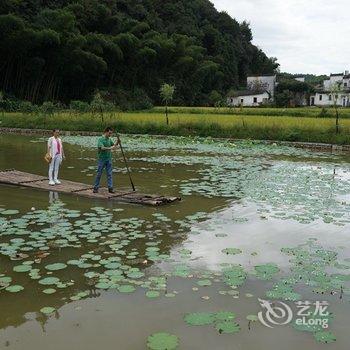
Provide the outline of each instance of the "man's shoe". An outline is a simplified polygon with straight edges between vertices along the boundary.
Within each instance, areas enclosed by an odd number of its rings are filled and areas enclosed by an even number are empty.
[[[98,193],[98,189],[96,188],[94,188],[93,191],[93,193]]]
[[[115,192],[113,188],[109,188],[108,192],[109,190],[109,193],[114,194]]]
[[[53,181],[49,181],[49,185],[54,186],[55,184],[55,182]]]
[[[61,184],[61,182],[62,181],[58,180],[53,181],[56,183],[54,184]]]

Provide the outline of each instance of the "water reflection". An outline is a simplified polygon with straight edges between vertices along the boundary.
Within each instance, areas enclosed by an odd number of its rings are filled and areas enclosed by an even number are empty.
[[[52,191],[50,191],[49,194],[49,203],[52,204],[59,200],[59,196],[58,192]]]

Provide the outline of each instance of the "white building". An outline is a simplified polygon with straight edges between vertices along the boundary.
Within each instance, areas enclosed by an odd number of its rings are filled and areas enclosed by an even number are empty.
[[[268,103],[270,99],[270,94],[266,91],[257,91],[247,90],[245,91],[238,91],[228,98],[228,101],[229,105],[233,106],[252,107],[257,107],[261,105],[266,104]]]
[[[273,101],[276,85],[276,75],[265,75],[261,76],[253,76],[247,77],[247,90],[241,91],[235,91],[232,95],[228,97],[228,104],[232,106],[255,107],[265,104],[269,102]]]
[[[332,106],[336,103],[338,106],[345,107],[350,107],[350,76],[349,71],[345,71],[345,73],[331,74],[330,77],[323,82],[323,86],[317,89],[314,95],[311,95],[310,100],[310,105],[323,107]],[[339,91],[334,91],[336,87]]]

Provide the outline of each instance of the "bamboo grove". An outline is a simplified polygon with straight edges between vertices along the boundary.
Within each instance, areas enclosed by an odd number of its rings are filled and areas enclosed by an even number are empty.
[[[274,72],[278,66],[275,58],[268,58],[262,50],[252,44],[252,34],[248,22],[239,23],[224,12],[218,12],[208,0],[50,0],[2,0],[0,4],[0,90],[8,96],[37,103],[48,101],[58,101],[66,104],[73,100],[89,101],[97,90],[114,103],[123,98],[131,98],[152,103],[159,102],[159,86],[166,82],[176,86],[174,103],[180,105],[207,104],[212,92],[224,95],[229,89],[244,85],[247,74],[265,74]]]

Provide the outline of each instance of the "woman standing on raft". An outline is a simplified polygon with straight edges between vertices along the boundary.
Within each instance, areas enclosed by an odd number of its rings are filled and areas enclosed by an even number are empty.
[[[54,128],[53,132],[53,136],[48,139],[47,149],[47,153],[50,159],[49,166],[49,185],[61,184],[58,178],[58,174],[60,165],[63,159],[65,158],[62,141],[59,136],[59,130]]]

